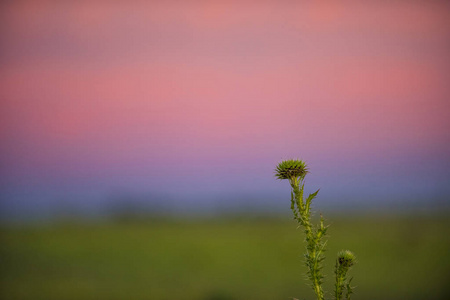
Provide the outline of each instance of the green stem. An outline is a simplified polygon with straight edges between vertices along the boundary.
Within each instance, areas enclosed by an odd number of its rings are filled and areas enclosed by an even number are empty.
[[[306,261],[306,265],[308,268],[310,280],[312,281],[313,286],[312,286],[318,300],[324,300],[324,294],[321,285],[321,281],[323,277],[320,273],[321,265],[320,267],[321,258],[321,254],[323,250],[323,246],[320,241],[324,233],[323,226],[318,230],[317,235],[314,234],[312,225],[310,219],[309,203],[303,203],[303,194],[304,186],[299,187],[301,182],[297,180],[291,180],[291,185],[293,190],[294,202],[298,208],[298,212],[294,209],[294,216],[303,227],[306,235],[307,248]]]
[[[342,273],[342,271],[339,267],[339,264],[337,260],[335,270],[336,275],[335,292],[335,299],[337,300],[341,300],[342,298],[344,282],[344,277]]]

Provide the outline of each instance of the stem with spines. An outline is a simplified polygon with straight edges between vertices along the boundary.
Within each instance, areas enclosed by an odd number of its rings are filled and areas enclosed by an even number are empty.
[[[303,198],[304,189],[303,178],[291,178],[290,181],[292,190],[291,193],[291,207],[294,217],[301,226],[303,226],[306,237],[307,247],[306,246],[307,251],[305,255],[305,263],[308,268],[308,276],[312,283],[312,287],[316,295],[318,300],[324,300],[324,293],[322,288],[323,278],[321,271],[322,267],[321,263],[324,259],[323,254],[326,242],[321,241],[326,233],[327,227],[324,226],[323,218],[321,217],[320,225],[316,230],[311,223],[310,216],[311,216],[310,207],[312,200],[316,197],[318,190],[314,193],[309,195],[305,202]]]

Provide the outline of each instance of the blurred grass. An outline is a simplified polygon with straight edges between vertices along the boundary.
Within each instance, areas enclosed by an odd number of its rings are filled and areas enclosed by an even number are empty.
[[[290,218],[248,218],[243,217],[209,220],[167,220],[85,223],[60,223],[35,226],[3,226],[1,230],[0,261],[0,299],[199,299],[203,300],[250,299],[287,299],[294,297],[301,299],[315,299],[312,291],[306,284],[302,256],[304,248],[302,232]],[[450,221],[443,215],[439,217],[412,216],[331,216],[326,266],[324,272],[327,276],[325,288],[330,300],[333,287],[333,267],[336,253],[343,248],[352,250],[357,255],[358,263],[353,270],[355,290],[354,299],[450,299],[450,239]]]

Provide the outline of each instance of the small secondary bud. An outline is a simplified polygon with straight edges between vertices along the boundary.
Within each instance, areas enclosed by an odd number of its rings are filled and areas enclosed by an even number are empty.
[[[351,251],[347,250],[343,250],[338,253],[338,261],[339,265],[344,266],[342,267],[348,268],[352,266],[356,263],[356,258],[354,254]]]

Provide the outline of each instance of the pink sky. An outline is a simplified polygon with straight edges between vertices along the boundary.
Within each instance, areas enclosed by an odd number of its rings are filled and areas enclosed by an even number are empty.
[[[411,182],[428,181],[423,193],[450,193],[445,183],[449,181],[450,125],[450,5],[443,1],[357,1],[308,3],[289,1],[136,1],[132,3],[96,1],[22,1],[17,3],[1,4],[0,15],[1,62],[0,77],[1,117],[1,160],[5,172],[3,189],[8,191],[33,186],[49,190],[62,185],[76,191],[80,182],[102,182],[102,190],[119,187],[132,192],[137,189],[167,189],[175,179],[194,193],[239,190],[251,192],[278,191],[280,184],[272,181],[272,171],[276,162],[283,158],[298,157],[307,160],[314,172],[313,182],[319,185],[328,184],[337,189],[345,182],[356,182],[361,185],[382,184],[385,171],[407,191]],[[350,186],[343,193],[352,194]]]

